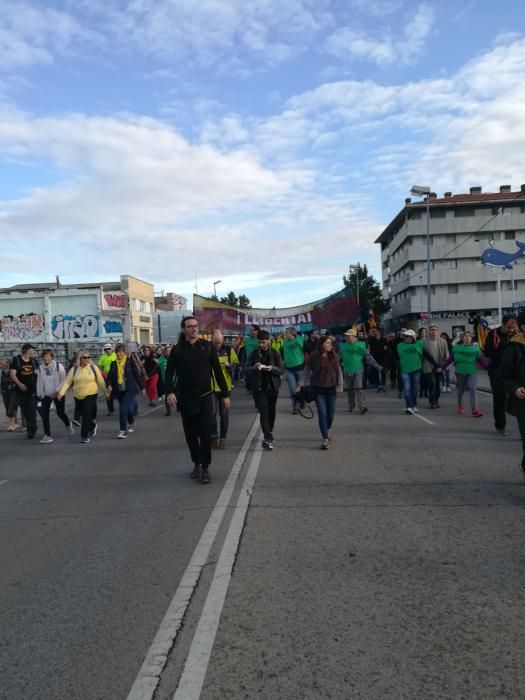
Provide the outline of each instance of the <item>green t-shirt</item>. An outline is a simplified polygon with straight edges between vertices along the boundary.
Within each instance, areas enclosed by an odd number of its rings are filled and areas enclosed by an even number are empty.
[[[294,339],[285,339],[283,342],[283,356],[285,367],[290,369],[304,365],[304,345],[305,337],[297,335]]]
[[[424,344],[422,340],[417,340],[411,343],[403,342],[398,344],[397,349],[400,361],[401,371],[404,373],[409,373],[421,370],[423,361],[423,350]]]
[[[452,347],[452,352],[456,374],[463,374],[468,375],[475,374],[477,370],[476,364],[481,356],[481,349],[476,345],[465,345],[459,344]]]
[[[361,341],[357,341],[355,342],[346,342],[341,345],[341,356],[344,373],[349,374],[355,373],[364,370],[364,362],[367,352],[366,343]]]
[[[256,349],[258,348],[258,342],[257,338],[253,338],[252,336],[246,336],[244,339],[244,344],[246,351],[246,358],[248,358],[251,353]]]
[[[166,369],[168,358],[167,356],[162,355],[160,356],[159,356],[157,361],[159,366],[160,373],[162,381],[166,380],[165,379]]]
[[[98,364],[102,371],[107,375],[111,366],[112,362],[116,361],[116,353],[112,353],[108,355],[105,351],[99,359]]]

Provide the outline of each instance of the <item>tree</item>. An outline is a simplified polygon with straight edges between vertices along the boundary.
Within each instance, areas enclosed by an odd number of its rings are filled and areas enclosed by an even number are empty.
[[[390,308],[390,301],[383,298],[380,285],[368,272],[366,264],[362,265],[359,263],[350,266],[348,276],[343,275],[343,282],[345,287],[350,287],[354,293],[358,302],[362,318],[366,319],[366,315],[372,309],[377,318],[381,315],[387,312]]]
[[[249,298],[243,294],[241,294],[238,299],[238,304],[239,308],[244,309],[252,309],[251,304]]]
[[[246,309],[250,309],[251,307],[250,301],[248,297],[242,294],[238,297],[232,290],[225,296],[220,298],[220,303],[225,304],[232,307]]]

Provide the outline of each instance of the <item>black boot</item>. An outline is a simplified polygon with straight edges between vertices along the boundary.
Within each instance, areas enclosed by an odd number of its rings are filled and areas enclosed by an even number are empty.
[[[191,479],[198,479],[200,476],[200,466],[199,464],[195,464],[190,476]]]
[[[201,482],[203,484],[208,484],[212,481],[211,480],[208,467],[203,467],[202,469]]]

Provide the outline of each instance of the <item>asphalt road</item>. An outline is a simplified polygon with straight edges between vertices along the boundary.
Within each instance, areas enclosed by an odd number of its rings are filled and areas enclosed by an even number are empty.
[[[44,446],[17,433],[0,433],[0,698],[11,700],[110,700],[153,697],[147,686],[155,687],[155,698],[266,698],[525,698],[525,622],[524,523],[525,488],[518,465],[522,447],[512,418],[508,438],[497,437],[489,415],[491,396],[479,394],[484,418],[456,415],[453,394],[444,395],[438,411],[422,408],[421,418],[405,415],[395,392],[385,396],[367,392],[370,411],[365,417],[345,411],[346,397],[339,397],[333,447],[322,452],[316,421],[290,415],[284,389],[279,404],[275,451],[265,454],[246,439],[256,414],[242,388],[234,392],[228,450],[214,452],[213,483],[205,487],[188,479],[190,465],[178,416],[164,417],[162,407],[139,417],[136,433],[120,442],[115,419],[101,418],[98,436],[87,446],[63,435],[62,425],[56,424],[56,443]],[[150,658],[158,662],[158,679],[140,672]],[[177,609],[184,624],[179,629],[170,612]],[[202,549],[211,522],[217,531]],[[166,660],[159,652],[163,643],[169,653]]]

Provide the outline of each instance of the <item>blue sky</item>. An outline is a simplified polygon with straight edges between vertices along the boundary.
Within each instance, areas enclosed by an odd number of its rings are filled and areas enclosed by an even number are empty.
[[[525,179],[525,6],[521,0],[510,0],[502,6],[488,0],[416,2],[405,0],[0,0],[0,233],[3,247],[0,286],[53,279],[59,273],[63,282],[109,280],[128,273],[153,282],[157,288],[192,295],[196,278],[200,294],[211,294],[214,280],[222,280],[217,292],[246,293],[257,307],[288,306],[322,297],[339,289],[349,264],[361,261],[380,277],[379,250],[372,242],[402,206],[412,184],[430,184],[436,192],[464,192],[474,184],[488,192],[508,183],[516,190]]]

